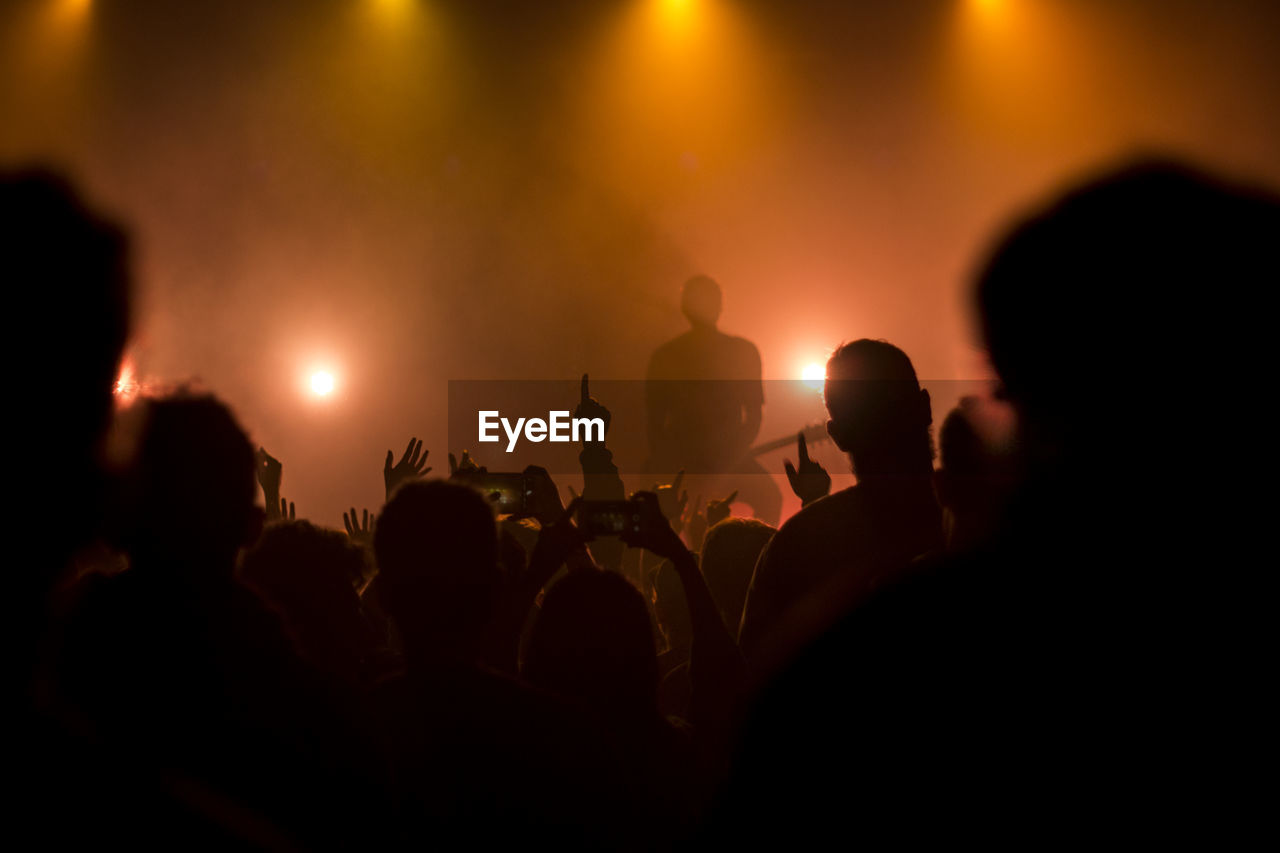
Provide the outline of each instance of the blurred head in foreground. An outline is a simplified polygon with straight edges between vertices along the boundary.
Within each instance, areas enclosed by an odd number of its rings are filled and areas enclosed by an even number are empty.
[[[471,660],[478,656],[484,630],[492,616],[503,578],[499,567],[497,526],[491,507],[479,493],[467,486],[443,480],[409,482],[397,489],[379,517],[374,539],[379,575],[377,583],[384,608],[397,621],[409,659],[418,662],[437,657]]]

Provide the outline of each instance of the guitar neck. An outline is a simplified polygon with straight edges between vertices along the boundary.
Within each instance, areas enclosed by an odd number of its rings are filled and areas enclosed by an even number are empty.
[[[749,456],[753,457],[788,447],[794,447],[797,441],[795,433],[787,436],[753,446],[749,452]],[[807,443],[817,443],[828,439],[825,424],[814,424],[807,426],[803,429]]]
[[[750,453],[753,456],[759,455],[790,446],[795,445],[796,439],[794,435],[788,437],[777,439],[757,445],[751,448]]]

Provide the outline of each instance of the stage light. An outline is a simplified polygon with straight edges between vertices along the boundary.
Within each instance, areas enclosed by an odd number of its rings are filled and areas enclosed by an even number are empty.
[[[54,9],[55,17],[64,22],[72,22],[82,20],[91,10],[93,0],[57,0]]]
[[[121,361],[117,380],[113,388],[113,392],[118,407],[124,407],[131,403],[136,397],[140,389],[135,366],[132,358],[126,354]]]
[[[382,32],[383,36],[395,34],[397,43],[403,44],[400,39],[406,37],[414,39],[428,19],[430,10],[424,0],[367,0],[363,8],[366,19]]]
[[[807,365],[802,369],[801,376],[802,381],[809,387],[818,390],[822,390],[826,378],[824,365],[816,362]]]
[[[402,17],[407,15],[414,11],[415,0],[377,0],[376,5],[381,13],[390,16],[398,16]]]
[[[334,377],[330,372],[321,370],[313,373],[310,378],[310,388],[313,394],[322,397],[326,396],[333,392],[335,385],[335,381]]]
[[[694,0],[660,0],[661,13],[668,25],[686,25],[694,11]]]
[[[740,4],[724,0],[633,0],[619,5],[608,34],[594,42],[586,59],[573,135],[582,144],[575,157],[598,179],[642,205],[668,203],[671,193],[687,193],[692,179],[703,181],[731,173],[746,158],[755,158],[776,131],[777,109],[785,102],[780,83],[787,77],[769,65],[773,50]]]

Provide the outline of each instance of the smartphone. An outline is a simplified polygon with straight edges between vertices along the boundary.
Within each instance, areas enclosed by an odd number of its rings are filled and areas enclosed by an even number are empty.
[[[599,536],[619,536],[641,533],[646,517],[641,505],[633,500],[605,500],[603,501],[584,501],[579,505],[577,519],[578,528],[589,538]]]
[[[499,514],[523,514],[527,512],[532,499],[532,484],[525,474],[518,472],[459,471],[453,474],[450,479],[472,487],[490,500]]]

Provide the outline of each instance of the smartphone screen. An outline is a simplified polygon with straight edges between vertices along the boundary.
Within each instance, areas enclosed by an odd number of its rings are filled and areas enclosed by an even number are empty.
[[[618,536],[628,533],[639,533],[642,518],[640,508],[631,501],[619,500],[617,501],[589,501],[581,504],[578,513],[578,526],[587,536]]]
[[[455,473],[450,479],[474,488],[493,504],[498,514],[522,514],[527,511],[531,495],[531,485],[523,473],[463,471]]]

